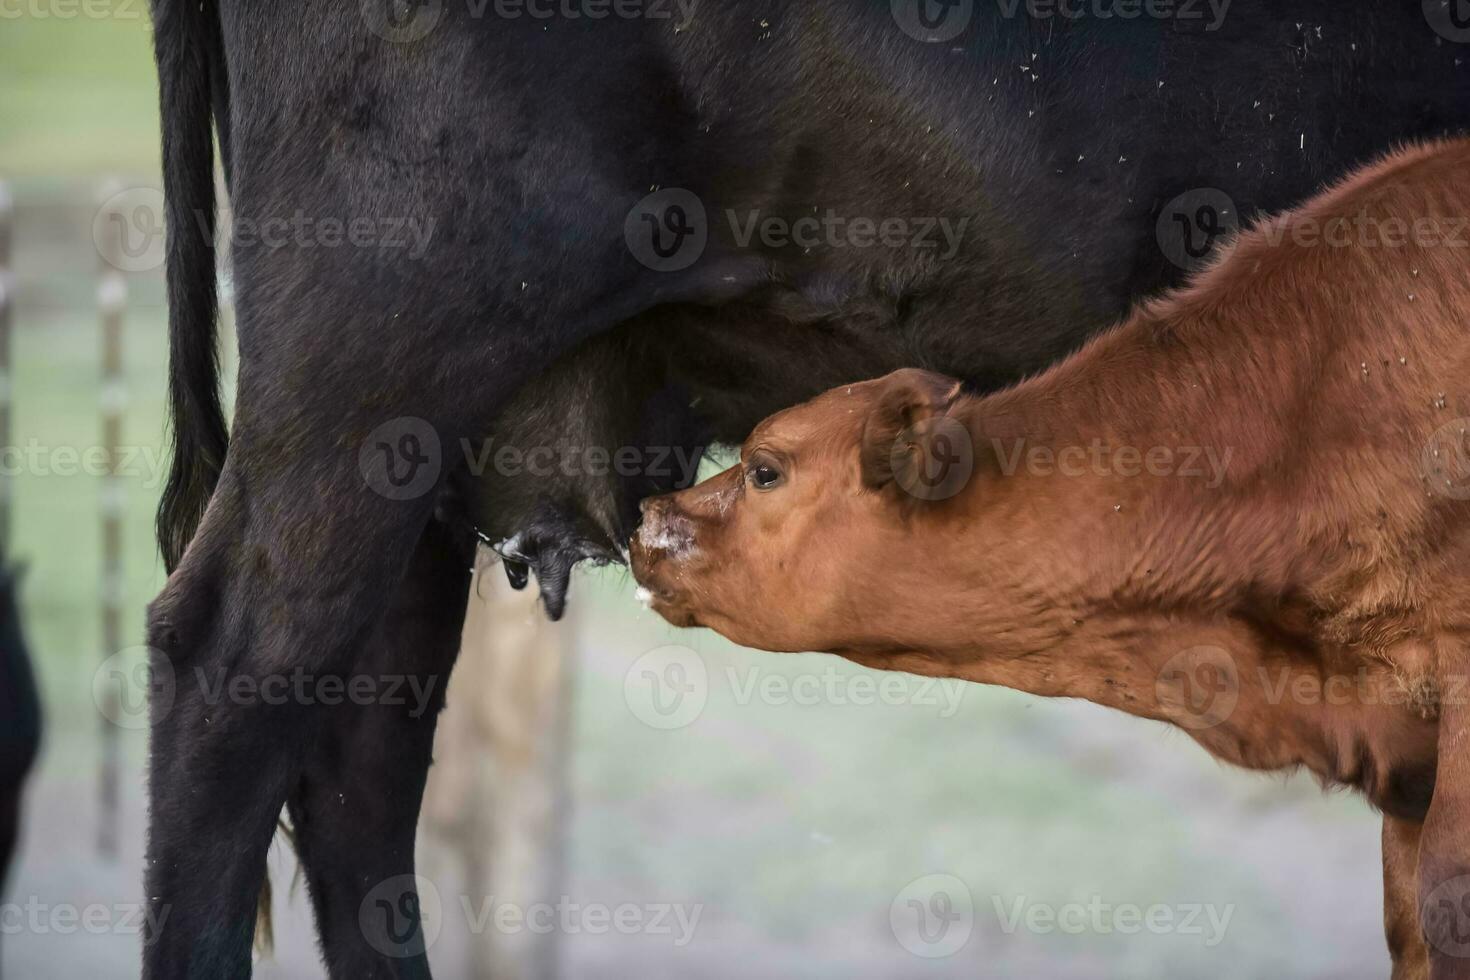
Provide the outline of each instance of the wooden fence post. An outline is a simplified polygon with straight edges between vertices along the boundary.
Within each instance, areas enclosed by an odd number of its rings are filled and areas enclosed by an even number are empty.
[[[97,298],[100,320],[101,365],[100,389],[101,445],[107,462],[100,497],[102,548],[99,594],[101,619],[102,658],[108,658],[123,648],[122,615],[124,597],[123,570],[123,529],[125,494],[119,467],[126,394],[123,361],[123,319],[127,301],[127,282],[123,272],[122,216],[103,215],[101,222],[99,278]],[[98,849],[104,856],[115,857],[118,852],[119,745],[116,726],[108,720],[118,713],[103,709],[101,727],[101,762],[99,770],[99,808]],[[117,185],[107,185],[102,192],[103,202],[112,202]],[[107,697],[115,700],[117,693],[111,685]]]
[[[548,623],[538,604],[534,585],[520,593],[509,589],[499,566],[481,567],[473,581],[462,646],[441,721],[424,809],[424,829],[446,846],[454,866],[446,877],[458,878],[473,908],[486,899],[518,906],[523,917],[539,902],[555,907],[564,887],[564,855],[568,804],[566,763],[571,719],[576,639],[575,600],[561,623]],[[496,932],[492,915],[481,933],[468,936],[467,962],[456,975],[503,980],[547,980],[558,975],[559,930]],[[446,910],[459,905],[446,899]]]
[[[11,345],[14,278],[11,268],[12,248],[13,199],[7,183],[0,181],[0,453],[10,447],[12,432],[11,410],[12,394],[12,374]],[[0,556],[10,556],[13,484],[8,472],[0,472]]]

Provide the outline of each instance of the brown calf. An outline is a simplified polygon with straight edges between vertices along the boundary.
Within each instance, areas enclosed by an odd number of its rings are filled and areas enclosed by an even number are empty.
[[[764,421],[743,446],[740,464],[690,490],[649,501],[633,550],[634,572],[658,612],[677,625],[711,627],[738,643],[776,651],[827,650],[868,666],[1000,684],[1041,695],[1079,697],[1181,726],[1215,756],[1255,769],[1308,768],[1326,783],[1358,787],[1383,813],[1387,934],[1397,977],[1470,977],[1470,578],[1470,235],[1470,141],[1453,141],[1399,152],[1289,214],[1248,231],[1187,289],[1141,307],[1125,323],[1039,377],[991,397],[968,397],[953,380],[913,369],[836,390]]]

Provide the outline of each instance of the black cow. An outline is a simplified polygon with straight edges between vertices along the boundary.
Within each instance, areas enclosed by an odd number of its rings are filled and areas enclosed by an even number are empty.
[[[476,530],[501,546],[514,581],[534,565],[552,613],[559,611],[573,560],[617,557],[644,495],[684,482],[690,472],[648,456],[625,469],[501,465],[498,446],[698,447],[743,437],[753,420],[839,382],[919,364],[991,389],[1043,366],[1122,313],[1130,299],[1167,285],[1243,212],[1283,208],[1401,139],[1461,130],[1470,120],[1470,53],[1455,22],[1416,3],[1236,2],[1221,20],[1201,4],[1179,3],[1172,18],[1124,17],[943,0],[582,4],[428,2],[351,5],[154,0],[168,202],[174,462],[158,525],[171,579],[150,610],[150,644],[172,697],[155,699],[147,892],[163,927],[145,937],[146,977],[244,977],[267,847],[283,804],[290,814],[333,977],[428,976],[412,895],[414,830],[439,703],[456,651]],[[236,413],[228,440],[216,388],[211,120],[219,136],[235,220],[233,265],[241,362]],[[392,697],[341,699],[338,682],[404,674],[434,692],[422,717]],[[286,699],[260,695],[284,677],[298,682]],[[221,698],[219,675],[241,683]]]
[[[19,830],[24,783],[34,763],[40,740],[40,711],[38,694],[21,624],[19,601],[19,574],[0,563],[0,894],[4,889]]]

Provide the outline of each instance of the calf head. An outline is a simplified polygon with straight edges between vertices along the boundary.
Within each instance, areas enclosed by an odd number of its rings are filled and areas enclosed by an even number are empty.
[[[763,421],[743,444],[738,464],[692,488],[643,501],[643,521],[630,546],[634,574],[651,606],[676,626],[707,626],[744,645],[777,651],[877,649],[903,644],[921,633],[926,616],[924,595],[933,596],[937,539],[965,506],[959,495],[971,474],[972,460],[957,449],[951,410],[959,399],[960,383],[940,375],[908,368],[877,380],[838,388]]]

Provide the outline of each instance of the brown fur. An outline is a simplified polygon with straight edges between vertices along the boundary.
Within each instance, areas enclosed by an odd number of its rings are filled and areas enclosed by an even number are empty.
[[[741,464],[692,489],[650,501],[633,548],[634,572],[671,623],[712,627],[739,643],[777,651],[826,650],[874,667],[969,679],[1051,696],[1079,697],[1181,726],[1215,756],[1254,769],[1308,768],[1326,783],[1358,787],[1385,815],[1386,917],[1396,976],[1470,976],[1470,967],[1424,903],[1470,872],[1470,756],[1448,751],[1470,727],[1470,510],[1464,425],[1470,406],[1470,140],[1404,149],[1290,213],[1249,230],[1186,289],[1141,306],[1120,326],[1044,374],[990,398],[965,397],[952,380],[913,370],[835,390],[763,422],[743,446]],[[928,493],[915,476],[940,476],[957,449],[973,466],[952,492]],[[1183,473],[1191,446],[1215,453],[1216,479]],[[1172,465],[1135,466],[1129,453],[1175,450]],[[1428,947],[1414,908],[1425,905]],[[1067,475],[1045,462],[1069,459]],[[1391,235],[1396,220],[1414,234]]]

